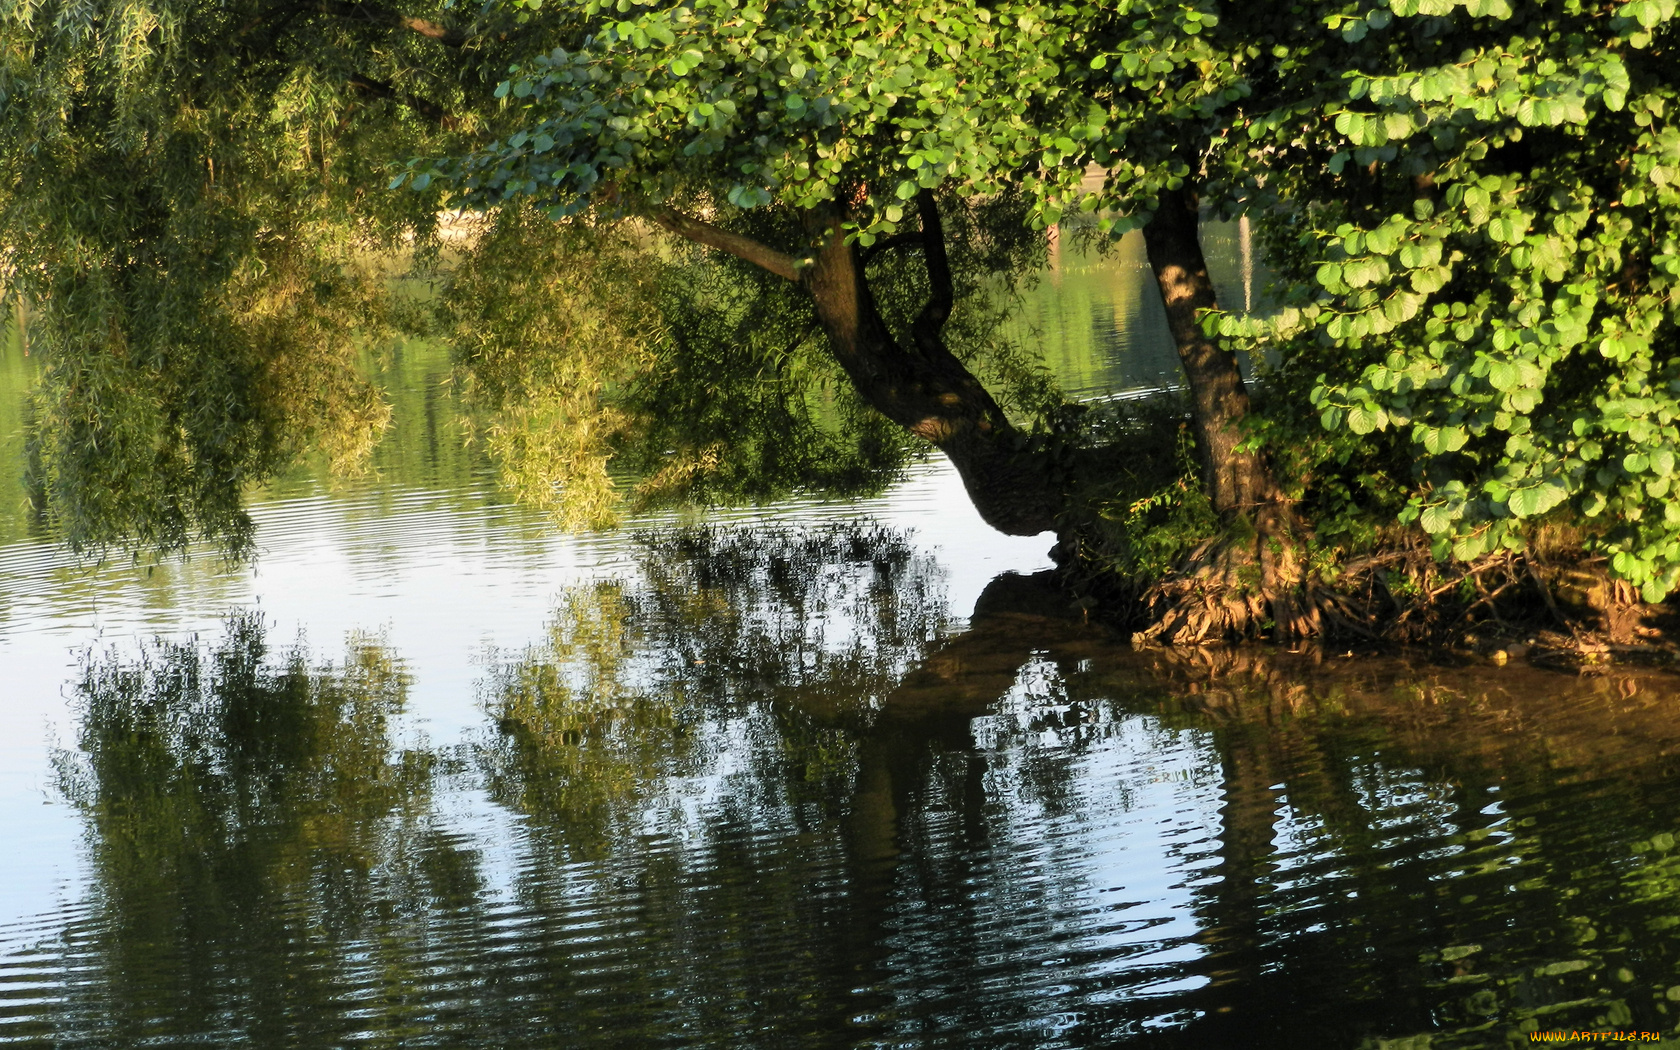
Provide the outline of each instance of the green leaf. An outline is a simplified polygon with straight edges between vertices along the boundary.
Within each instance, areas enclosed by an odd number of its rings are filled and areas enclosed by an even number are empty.
[[[1379,409],[1367,403],[1361,403],[1349,409],[1347,415],[1347,423],[1349,430],[1356,434],[1362,435],[1371,433],[1379,427],[1384,420],[1384,413]]]
[[[1423,435],[1423,443],[1427,451],[1436,454],[1460,450],[1468,440],[1467,431],[1462,427],[1442,427],[1440,428],[1425,428]]]
[[[1547,512],[1563,502],[1567,497],[1567,490],[1561,485],[1549,483],[1515,490],[1511,492],[1508,501],[1508,507],[1517,518],[1535,517]]]

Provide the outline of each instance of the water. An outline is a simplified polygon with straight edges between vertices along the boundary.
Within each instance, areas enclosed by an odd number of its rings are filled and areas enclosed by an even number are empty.
[[[448,438],[437,351],[411,345],[389,361],[398,421],[375,477],[333,490],[300,474],[256,506],[262,557],[236,572],[203,555],[181,565],[79,567],[10,521],[0,562],[0,1044],[23,1046],[862,1046],[1505,1047],[1552,1029],[1673,1033],[1680,1016],[1680,698],[1670,677],[1624,673],[1580,680],[1534,670],[1281,654],[1141,655],[1084,618],[1039,577],[1049,540],[1000,538],[977,522],[948,469],[927,463],[881,500],[840,506],[800,501],[593,536],[559,536],[497,496],[486,467]],[[1092,394],[1126,389],[1138,366],[1092,353],[1062,364],[1065,381]],[[1143,302],[1123,259],[1060,277]],[[1053,279],[1031,308],[1052,312]]]

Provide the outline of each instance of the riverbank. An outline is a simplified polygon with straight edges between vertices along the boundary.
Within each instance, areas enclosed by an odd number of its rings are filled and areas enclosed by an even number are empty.
[[[1199,453],[1186,423],[1189,407],[1178,392],[1084,407],[1074,428],[1084,446],[1068,455],[1081,513],[1065,516],[1053,555],[1078,610],[1127,633],[1139,648],[1216,644],[1245,640],[1302,641],[1282,636],[1274,621],[1280,598],[1304,613],[1312,643],[1343,651],[1424,648],[1468,659],[1531,659],[1546,666],[1579,669],[1618,663],[1680,664],[1680,618],[1667,602],[1645,603],[1635,585],[1616,577],[1598,546],[1608,537],[1607,526],[1589,527],[1562,507],[1518,536],[1520,548],[1457,557],[1469,544],[1450,545],[1407,519],[1412,483],[1405,442],[1394,439],[1344,463],[1332,447],[1315,448],[1310,431],[1291,443],[1273,438],[1274,456],[1292,520],[1286,535],[1262,534],[1247,514],[1216,515],[1200,481]],[[1267,555],[1295,566],[1287,581],[1267,572]]]
[[[1303,600],[1318,612],[1322,632],[1304,644],[1340,651],[1432,650],[1453,659],[1502,665],[1515,660],[1562,670],[1585,671],[1621,663],[1666,667],[1680,665],[1680,618],[1668,603],[1646,604],[1628,583],[1611,578],[1603,558],[1575,549],[1542,553],[1505,554],[1468,563],[1435,562],[1427,544],[1416,538],[1345,559],[1316,558],[1313,573],[1301,586]],[[1097,618],[1129,634],[1138,648],[1167,648],[1273,638],[1271,622],[1257,617],[1252,632],[1219,638],[1183,639],[1164,632],[1162,626],[1188,602],[1261,604],[1258,590],[1237,594],[1193,593],[1181,573],[1153,581],[1119,578],[1095,565],[1063,563],[1062,571],[1079,596],[1074,600]]]

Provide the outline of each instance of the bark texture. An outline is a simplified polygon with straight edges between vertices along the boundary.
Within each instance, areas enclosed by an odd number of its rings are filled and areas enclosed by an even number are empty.
[[[811,264],[799,276],[811,294],[836,359],[865,401],[893,422],[938,447],[955,465],[975,506],[987,524],[1009,535],[1031,535],[1053,529],[1063,496],[1048,478],[1043,457],[1021,452],[1019,436],[994,398],[945,344],[940,333],[952,307],[950,275],[935,206],[930,197],[924,201],[924,244],[932,289],[929,301],[913,325],[913,346],[901,345],[884,321],[873,297],[857,247],[847,244],[837,219],[827,222]]]
[[[1185,644],[1250,634],[1269,610],[1276,638],[1287,640],[1318,635],[1321,622],[1301,560],[1300,530],[1291,505],[1283,496],[1259,453],[1239,449],[1250,400],[1235,354],[1203,331],[1197,314],[1218,305],[1200,243],[1198,201],[1192,188],[1163,193],[1156,214],[1143,230],[1148,254],[1191,395],[1198,446],[1202,458],[1204,483],[1214,508],[1226,521],[1231,535],[1202,545],[1177,578],[1164,581],[1155,591],[1161,617],[1138,640]]]
[[[931,193],[924,190],[917,201],[923,224],[919,237],[926,258],[931,291],[929,300],[912,325],[911,345],[903,345],[885,323],[868,283],[862,251],[845,241],[842,215],[813,213],[811,232],[815,245],[810,266],[797,266],[793,255],[666,207],[646,208],[647,218],[680,237],[726,252],[807,288],[835,358],[865,401],[893,422],[937,446],[957,468],[973,504],[987,524],[1009,535],[1032,535],[1054,529],[1065,495],[1051,479],[1045,454],[1022,452],[1023,440],[989,392],[945,344],[941,333],[954,305],[952,279],[937,205]]]
[[[1186,189],[1163,194],[1154,217],[1143,231],[1149,260],[1160,290],[1168,322],[1193,399],[1197,441],[1203,464],[1204,482],[1215,509],[1222,514],[1253,507],[1271,498],[1269,474],[1257,453],[1236,451],[1242,438],[1241,423],[1249,411],[1249,398],[1235,354],[1202,331],[1197,314],[1218,305],[1198,236],[1198,209],[1195,195]]]

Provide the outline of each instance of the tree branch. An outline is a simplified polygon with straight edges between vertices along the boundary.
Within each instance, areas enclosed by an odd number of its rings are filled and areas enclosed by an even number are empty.
[[[470,34],[456,29],[452,29],[426,19],[394,13],[380,11],[373,5],[352,0],[317,0],[316,9],[321,13],[377,25],[386,25],[406,29],[450,47],[463,47],[470,39]]]
[[[791,281],[798,281],[794,257],[774,249],[754,239],[725,230],[667,207],[654,207],[642,210],[647,218],[680,237],[725,252]]]
[[[399,16],[399,23],[406,28],[451,47],[459,47],[464,45],[468,38],[466,34],[456,30],[450,29],[424,19],[407,16]]]
[[[930,286],[928,301],[914,323],[913,330],[918,344],[924,348],[940,344],[940,333],[953,308],[954,290],[943,228],[935,198],[931,190],[921,189],[917,198],[922,224],[921,236]]]
[[[866,264],[884,252],[910,244],[920,243],[923,235],[919,229],[915,231],[903,231],[888,237],[879,240],[862,250],[860,254],[860,261]]]
[[[445,130],[454,130],[458,123],[457,118],[431,101],[402,92],[390,84],[362,76],[353,75],[346,79],[347,86],[376,98],[386,99],[404,105],[437,124]]]

